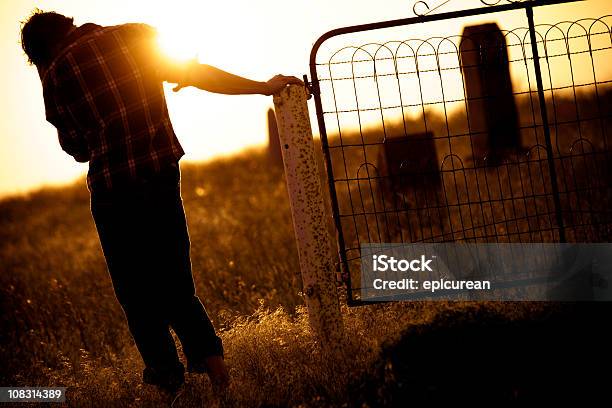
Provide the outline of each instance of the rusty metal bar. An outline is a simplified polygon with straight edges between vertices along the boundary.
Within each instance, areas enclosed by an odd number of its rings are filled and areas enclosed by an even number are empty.
[[[550,130],[543,83],[536,36],[536,32],[533,15],[533,8],[529,6],[525,8],[528,21],[530,38],[538,95],[540,110],[540,114],[542,122],[545,140],[545,144],[547,155],[547,160],[550,176],[556,218],[559,234],[559,242],[563,243],[567,242],[566,237],[559,192],[558,180],[554,160]]]

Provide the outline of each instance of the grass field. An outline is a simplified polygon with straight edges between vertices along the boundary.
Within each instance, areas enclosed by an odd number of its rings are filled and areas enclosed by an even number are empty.
[[[219,400],[213,398],[207,378],[190,374],[186,388],[173,406],[282,406],[378,406],[389,382],[383,351],[405,340],[408,332],[417,339],[426,328],[451,314],[473,322],[484,312],[502,317],[504,322],[527,320],[550,313],[551,305],[522,303],[399,303],[349,309],[342,306],[347,335],[340,355],[323,356],[310,331],[300,295],[299,271],[286,189],[281,169],[270,168],[265,152],[253,151],[204,164],[183,165],[182,191],[192,242],[192,264],[198,291],[224,341],[233,382],[227,395]],[[121,310],[115,298],[89,210],[89,197],[83,180],[64,188],[46,189],[0,202],[0,230],[1,384],[13,386],[67,386],[69,406],[157,406],[167,404],[164,396],[140,382],[142,363],[131,338]],[[447,343],[450,347],[456,338],[450,336]]]

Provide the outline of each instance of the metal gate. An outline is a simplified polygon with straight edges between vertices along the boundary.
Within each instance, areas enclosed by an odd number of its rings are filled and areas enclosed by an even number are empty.
[[[612,16],[552,24],[534,24],[533,7],[566,3],[570,0],[514,1],[480,1],[487,7],[335,29],[322,36],[314,45],[310,59],[311,84],[328,178],[343,280],[347,284],[348,305],[359,304],[360,244],[384,242],[608,242],[612,236],[612,155],[610,149],[610,128],[612,116]],[[321,57],[322,45],[331,39],[345,41],[348,35],[359,41],[359,34],[401,28],[399,35],[425,23],[446,22],[494,13],[497,21],[507,13],[519,13],[526,26],[502,31],[494,24],[465,28],[462,35],[432,36],[426,39],[404,38],[333,47]]]

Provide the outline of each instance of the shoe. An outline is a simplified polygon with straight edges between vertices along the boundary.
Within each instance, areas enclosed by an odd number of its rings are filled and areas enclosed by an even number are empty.
[[[216,392],[224,392],[229,387],[230,381],[230,377],[225,363],[223,357],[219,356],[210,356],[205,359],[205,363],[208,375],[214,388]]]
[[[223,392],[229,387],[230,377],[226,365],[222,356],[218,355],[216,356],[212,356],[206,357],[203,361],[195,363],[191,362],[188,364],[187,371],[191,373],[203,374],[207,373],[216,392]]]
[[[167,369],[162,369],[162,370],[146,367],[143,372],[143,382],[146,384],[153,385],[157,387],[161,390],[168,393],[173,394],[177,393],[185,382],[184,371],[182,365],[181,368]]]

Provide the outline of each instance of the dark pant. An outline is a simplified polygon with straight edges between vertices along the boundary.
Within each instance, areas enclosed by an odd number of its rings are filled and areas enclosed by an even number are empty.
[[[190,244],[180,192],[180,179],[178,165],[171,165],[159,174],[141,181],[119,191],[92,194],[91,208],[117,298],[124,310],[130,330],[147,368],[161,372],[184,370],[179,361],[175,344],[169,330],[173,329],[182,343],[189,365],[201,365],[205,357],[223,354],[222,345],[201,302],[195,294],[190,258]]]

